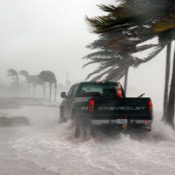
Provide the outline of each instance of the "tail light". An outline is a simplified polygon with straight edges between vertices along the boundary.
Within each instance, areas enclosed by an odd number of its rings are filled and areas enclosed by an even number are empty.
[[[144,120],[144,125],[148,125],[150,123],[149,120]]]
[[[148,103],[148,111],[151,115],[153,110],[153,105],[151,99]]]
[[[118,83],[117,92],[117,96],[121,98],[123,97],[121,86],[119,82]]]
[[[90,113],[94,113],[95,111],[95,100],[90,100],[89,105],[89,111]]]

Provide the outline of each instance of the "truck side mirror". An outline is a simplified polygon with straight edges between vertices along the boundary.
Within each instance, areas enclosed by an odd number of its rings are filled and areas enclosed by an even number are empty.
[[[66,98],[66,92],[61,92],[61,98]]]

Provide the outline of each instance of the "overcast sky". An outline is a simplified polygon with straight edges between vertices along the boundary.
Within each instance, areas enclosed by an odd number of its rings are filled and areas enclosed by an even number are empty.
[[[8,68],[12,68],[18,71],[23,70],[27,70],[31,74],[37,74],[43,70],[50,70],[54,72],[57,78],[58,82],[64,84],[66,77],[66,73],[69,73],[69,78],[72,83],[84,80],[88,73],[93,70],[93,66],[83,69],[82,68],[85,61],[81,59],[91,51],[85,48],[85,46],[93,41],[97,36],[89,32],[89,28],[85,20],[86,15],[90,17],[105,14],[96,6],[100,4],[108,4],[111,2],[115,2],[115,0],[37,0],[0,0],[0,63],[1,67],[0,72],[0,81],[10,80],[10,77],[6,77]],[[162,53],[153,60],[143,65],[136,69],[130,69],[128,85],[129,87],[128,94],[132,96],[138,95],[145,92],[147,96],[151,96],[156,103],[158,102],[159,107],[161,108],[162,102],[161,104],[164,82],[164,74],[165,54]],[[156,100],[158,96],[160,100]]]
[[[70,73],[70,80],[74,82],[87,76],[87,71],[82,71],[82,67],[84,62],[81,58],[87,54],[88,54],[89,50],[85,49],[86,45],[93,41],[96,36],[90,33],[86,22],[85,21],[85,15],[92,16],[102,13],[96,5],[102,2],[99,0],[66,0],[62,1],[58,0],[0,0],[0,42],[1,77],[6,76],[7,69],[12,68],[18,71],[23,69],[27,70],[31,74],[37,74],[43,70],[50,70],[55,73],[59,82],[63,83],[65,82],[66,72]]]

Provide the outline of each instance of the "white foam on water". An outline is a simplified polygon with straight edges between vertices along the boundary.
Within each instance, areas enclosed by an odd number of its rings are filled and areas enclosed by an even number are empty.
[[[60,125],[55,123],[58,117],[55,114],[55,110],[46,110],[30,107],[31,109],[27,111],[34,111],[29,115],[28,115],[33,124],[32,126],[18,129],[18,132],[24,133],[20,137],[16,136],[17,137],[9,142],[9,147],[15,150],[18,159],[23,159],[32,162],[36,165],[49,171],[64,175],[119,175],[161,175],[167,174],[168,175],[174,174],[175,170],[175,147],[174,132],[171,128],[160,121],[157,116],[154,120],[152,132],[142,135],[133,137],[131,134],[118,134],[110,136],[100,134],[93,138],[93,137],[86,141],[79,139],[74,139],[73,134],[74,129],[70,121]],[[39,116],[37,118],[37,112],[41,112]]]

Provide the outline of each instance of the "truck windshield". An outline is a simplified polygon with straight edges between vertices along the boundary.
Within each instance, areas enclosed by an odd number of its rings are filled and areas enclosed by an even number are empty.
[[[82,85],[78,96],[82,97],[93,96],[117,96],[117,83],[115,84],[84,84]]]

